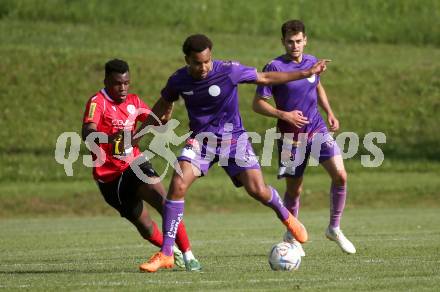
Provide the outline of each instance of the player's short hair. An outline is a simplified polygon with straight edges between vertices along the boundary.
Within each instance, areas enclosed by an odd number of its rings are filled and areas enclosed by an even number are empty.
[[[305,26],[303,22],[299,20],[289,20],[282,25],[281,30],[283,39],[284,39],[286,35],[291,33],[296,34],[302,32],[305,36]]]
[[[213,46],[212,42],[206,35],[200,34],[195,34],[188,37],[187,37],[183,44],[182,48],[183,52],[186,56],[188,56],[192,53],[190,52],[194,52],[198,53],[203,51],[208,48],[211,50]]]
[[[113,73],[118,73],[123,74],[127,72],[129,72],[129,66],[127,62],[123,60],[117,59],[111,59],[113,60],[109,60],[105,65],[105,76],[108,76]]]

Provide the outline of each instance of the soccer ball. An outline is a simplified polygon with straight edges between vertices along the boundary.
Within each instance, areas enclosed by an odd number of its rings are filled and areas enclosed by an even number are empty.
[[[285,242],[280,243],[276,244],[271,248],[269,255],[269,263],[272,270],[279,271],[293,271],[298,269],[300,265],[301,261],[301,257],[300,253],[298,249],[295,245]]]

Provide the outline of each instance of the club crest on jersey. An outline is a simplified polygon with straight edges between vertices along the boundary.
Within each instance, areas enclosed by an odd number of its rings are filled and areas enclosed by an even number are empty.
[[[220,95],[221,91],[220,87],[216,85],[213,85],[209,87],[208,91],[211,96],[215,97],[219,95]]]
[[[128,105],[127,106],[127,111],[132,115],[134,115],[136,111],[136,109],[134,105],[130,104]]]
[[[306,79],[311,83],[314,83],[316,79],[316,77],[314,73],[313,75]]]

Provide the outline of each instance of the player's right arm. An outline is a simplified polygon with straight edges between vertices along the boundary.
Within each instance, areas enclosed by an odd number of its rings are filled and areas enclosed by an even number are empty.
[[[86,139],[90,133],[97,132],[97,125],[95,123],[91,122],[89,123],[83,123],[82,128],[82,137],[83,141],[86,141]]]
[[[300,128],[309,123],[307,117],[303,116],[302,112],[298,110],[288,111],[283,111],[276,108],[269,103],[267,98],[262,97],[256,94],[253,101],[253,110],[257,113],[261,114],[265,116],[272,117],[283,120],[292,124],[296,127]]]
[[[97,95],[91,97],[87,103],[83,118],[82,131],[82,138],[85,142],[90,133],[97,132],[97,126],[100,122],[103,111],[104,111],[102,103]]]
[[[83,123],[82,130],[82,138],[85,142],[89,134],[96,132],[98,132],[97,127],[98,126],[94,123],[92,122],[90,123]],[[123,130],[121,130],[111,135],[108,135],[108,143],[114,143],[114,140],[118,139],[123,132]],[[94,140],[95,144],[99,144],[99,139],[97,138]],[[106,134],[108,133],[104,133],[102,134]]]
[[[154,105],[150,113],[147,118],[137,130],[133,136],[134,137],[139,133],[141,133],[144,129],[150,125],[159,125],[158,119],[162,124],[165,124],[171,119],[174,102],[168,100],[162,97],[154,104]],[[133,139],[133,145],[138,144],[142,136]]]
[[[82,138],[84,142],[90,134],[94,132],[98,132],[97,127],[101,120],[102,115],[104,110],[102,103],[98,97],[94,95],[88,102],[84,114],[82,128]],[[108,143],[112,143],[115,138],[120,135],[120,131],[112,135],[108,136]],[[99,145],[99,140],[95,138],[94,142]],[[109,133],[102,133],[107,135]]]
[[[171,118],[174,105],[174,102],[169,101],[162,97],[156,102],[155,107],[153,107],[153,112],[156,113],[157,111],[157,115],[162,123],[167,123]]]
[[[162,97],[154,104],[150,114],[142,126],[152,125],[156,125],[158,124],[158,120],[162,123],[164,124],[170,120],[172,113],[174,102],[169,101]]]
[[[272,117],[285,121],[294,125],[295,127],[300,128],[309,123],[306,117],[303,116],[302,112],[298,110],[288,111],[284,111],[273,106],[269,102],[273,95],[273,86],[269,85],[258,85],[256,91],[253,102],[253,109],[255,112],[265,116]],[[278,68],[274,65],[275,64],[271,62],[263,68],[263,73],[267,74],[270,73],[283,73],[285,72],[280,72]]]
[[[136,131],[134,136],[132,136],[137,138],[133,140],[133,145],[137,144],[143,135],[144,129],[150,125],[158,125],[159,123],[164,124],[168,122],[171,118],[174,102],[179,99],[179,94],[175,86],[175,80],[176,72],[168,80],[166,85],[161,91],[161,97],[154,105],[149,116]],[[139,134],[139,137],[135,137]]]

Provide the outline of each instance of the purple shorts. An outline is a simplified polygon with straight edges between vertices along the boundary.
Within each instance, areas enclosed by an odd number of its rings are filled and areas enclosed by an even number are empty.
[[[299,177],[303,176],[306,166],[311,155],[319,164],[335,156],[340,155],[340,149],[333,137],[327,132],[323,133],[316,133],[311,139],[301,140],[294,140],[288,139],[278,140],[279,169],[278,178],[287,177]]]
[[[250,169],[260,169],[257,157],[247,136],[242,134],[243,138],[219,141],[215,137],[203,139],[197,139],[191,138],[186,141],[186,144],[180,155],[177,159],[179,161],[187,161],[200,170],[202,176],[207,175],[209,169],[214,163],[218,163],[225,171],[231,179],[236,187],[240,187],[243,185],[237,180],[236,176],[243,171]]]

